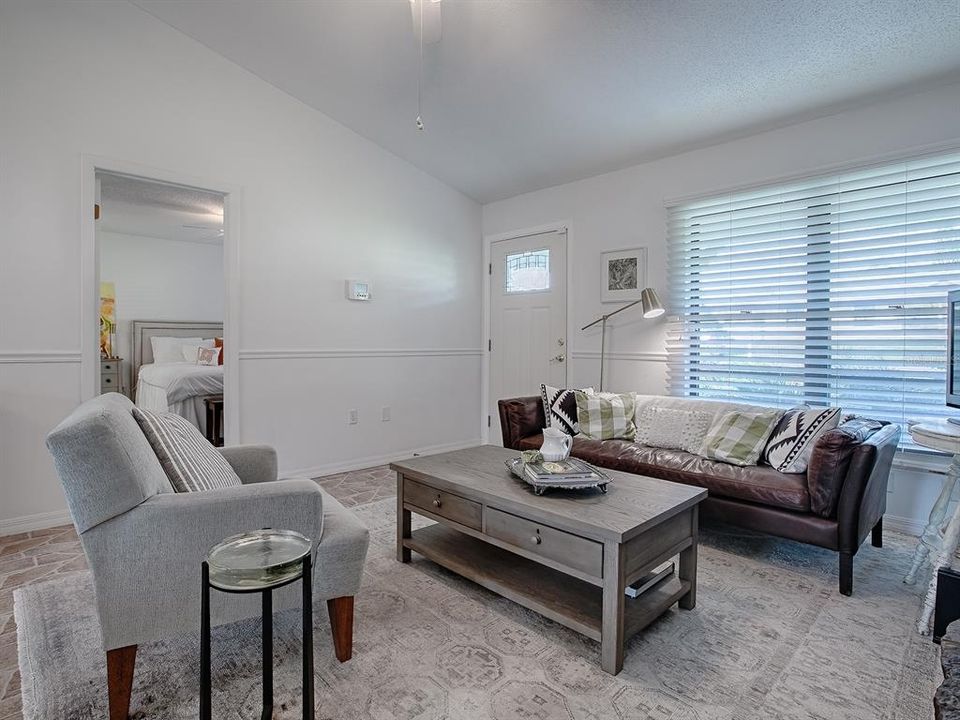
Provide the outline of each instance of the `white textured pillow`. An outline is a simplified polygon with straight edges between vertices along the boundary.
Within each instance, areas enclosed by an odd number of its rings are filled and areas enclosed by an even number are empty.
[[[709,412],[697,410],[685,410],[646,405],[637,416],[637,434],[636,441],[640,444],[655,447],[681,450],[698,455],[705,438],[713,422],[714,414]]]
[[[199,346],[204,340],[200,337],[193,337],[187,338],[159,336],[150,337],[151,346],[153,355],[153,362],[158,363],[183,362],[184,358],[183,353],[181,348],[185,345]]]

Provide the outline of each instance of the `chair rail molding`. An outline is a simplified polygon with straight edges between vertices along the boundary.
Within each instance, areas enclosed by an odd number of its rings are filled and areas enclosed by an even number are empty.
[[[299,349],[252,349],[239,351],[240,360],[320,359],[351,358],[385,358],[408,357],[482,357],[483,351],[479,348],[336,348],[331,349],[321,348],[303,348]]]
[[[24,351],[0,351],[0,364],[17,364],[82,363],[82,354],[81,350],[68,351],[28,350]]]
[[[639,351],[633,352],[629,351],[609,352],[604,353],[607,360],[639,361],[648,362],[666,362],[668,358],[667,352],[643,352]],[[573,350],[569,355],[574,359],[595,360],[599,360],[601,356],[601,351],[585,350]]]

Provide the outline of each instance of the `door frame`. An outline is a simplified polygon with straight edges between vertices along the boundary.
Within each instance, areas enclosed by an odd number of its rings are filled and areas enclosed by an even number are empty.
[[[98,394],[99,360],[98,330],[99,326],[99,248],[96,236],[96,223],[92,210],[96,200],[96,175],[98,171],[141,178],[212,191],[224,195],[223,244],[225,299],[223,329],[224,339],[224,444],[234,444],[240,441],[239,364],[239,250],[242,234],[241,211],[243,196],[243,186],[119,159],[84,153],[81,157],[80,198],[80,284],[81,332],[80,402],[91,399]]]
[[[555,232],[565,233],[566,277],[566,296],[565,300],[566,326],[566,336],[567,378],[569,384],[570,374],[572,315],[572,269],[571,254],[573,230],[571,221],[565,220],[494,234],[484,235],[483,242],[482,285],[484,289],[482,307],[482,337],[485,342],[481,362],[481,391],[480,436],[484,444],[490,443],[490,428],[487,416],[497,410],[488,407],[490,382],[491,305],[492,275],[490,271],[492,259],[492,243],[517,239],[527,236]]]

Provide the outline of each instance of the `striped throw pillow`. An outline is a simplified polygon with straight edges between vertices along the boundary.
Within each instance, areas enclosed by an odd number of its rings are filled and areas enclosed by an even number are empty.
[[[187,492],[209,490],[242,485],[241,481],[231,466],[198,429],[181,416],[171,413],[157,413],[134,407],[133,414],[156,454],[174,489],[178,492]]]
[[[720,415],[708,431],[699,454],[707,458],[739,466],[756,465],[769,438],[783,413],[777,409],[769,412],[746,412],[732,411]]]
[[[636,433],[634,417],[635,411],[635,394],[591,394],[578,390],[575,391],[578,420],[580,431],[587,438],[601,440],[619,439],[634,440]]]

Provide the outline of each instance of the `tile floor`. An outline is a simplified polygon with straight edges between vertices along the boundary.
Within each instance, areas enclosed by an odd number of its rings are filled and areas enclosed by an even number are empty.
[[[13,592],[18,587],[41,581],[55,574],[85,569],[86,563],[79,540],[72,526],[61,526],[44,530],[0,537],[0,720],[22,720],[17,648],[16,627],[13,616]],[[348,507],[391,497],[395,490],[395,475],[385,466],[317,478],[317,482]]]

